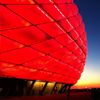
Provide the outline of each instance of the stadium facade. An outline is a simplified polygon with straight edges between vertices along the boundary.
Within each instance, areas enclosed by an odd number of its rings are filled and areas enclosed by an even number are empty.
[[[0,76],[1,95],[11,95],[12,92],[14,96],[15,94],[20,95],[25,94],[23,95],[43,94],[47,93],[51,94],[56,92],[58,93],[62,93],[69,89],[72,85],[76,83],[80,77],[83,71],[85,63],[87,51],[87,41],[84,23],[76,5],[77,4],[74,4],[73,0],[0,0]],[[7,92],[5,91],[9,91],[9,93]]]

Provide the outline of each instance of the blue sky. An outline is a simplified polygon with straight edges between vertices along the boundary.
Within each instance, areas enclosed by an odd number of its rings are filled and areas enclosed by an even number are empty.
[[[92,82],[100,84],[100,0],[74,0],[74,1],[77,5],[82,16],[85,24],[87,33],[88,47],[88,52],[86,65],[85,70],[83,73],[83,74],[87,74],[88,75],[87,77],[89,78],[93,77],[91,78],[93,79],[90,79],[91,81],[89,82]],[[84,77],[86,77],[86,76],[87,75],[83,75],[82,77],[83,79],[85,82],[85,78],[83,78]],[[80,82],[82,80],[81,78]],[[89,79],[86,79],[88,80],[89,80]]]

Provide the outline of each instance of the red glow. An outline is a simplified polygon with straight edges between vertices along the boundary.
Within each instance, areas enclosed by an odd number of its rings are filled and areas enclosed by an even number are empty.
[[[86,38],[86,34],[83,21],[82,22],[82,18],[78,12],[78,8],[77,7],[73,2],[73,0],[19,0],[0,0],[1,5],[0,6],[0,39],[0,76],[3,77],[12,77],[35,80],[40,80],[51,81],[67,83],[73,84],[77,82],[78,78],[79,79],[84,67],[86,56],[86,44],[87,46]]]

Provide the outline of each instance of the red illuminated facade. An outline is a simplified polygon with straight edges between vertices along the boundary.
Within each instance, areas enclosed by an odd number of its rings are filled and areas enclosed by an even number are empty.
[[[68,84],[75,84],[80,77],[82,72],[83,71],[86,58],[87,45],[85,28],[84,25],[82,18],[79,13],[78,10],[77,6],[73,3],[73,0],[0,0],[0,77],[19,78],[21,79],[38,80],[54,82],[58,82]]]

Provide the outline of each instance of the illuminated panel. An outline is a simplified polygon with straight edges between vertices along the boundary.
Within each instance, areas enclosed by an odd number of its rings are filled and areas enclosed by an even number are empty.
[[[87,44],[85,28],[81,15],[79,14],[77,6],[73,3],[73,0],[0,0],[0,77],[8,77],[12,78],[12,77],[24,79],[37,80],[47,81],[54,82],[59,82],[63,83],[72,84],[76,83],[78,79],[79,79],[84,68],[85,60],[86,60]]]

